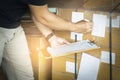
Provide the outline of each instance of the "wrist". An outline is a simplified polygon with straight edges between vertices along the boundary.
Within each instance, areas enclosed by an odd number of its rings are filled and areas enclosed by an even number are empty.
[[[54,36],[56,35],[53,33],[51,33],[47,35],[46,38],[48,41]]]

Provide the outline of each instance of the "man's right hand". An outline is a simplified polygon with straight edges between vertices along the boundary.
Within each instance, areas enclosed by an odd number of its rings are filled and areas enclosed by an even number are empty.
[[[90,22],[84,20],[82,20],[76,23],[75,24],[75,28],[74,26],[73,32],[86,33],[92,31],[93,25],[93,24],[94,23]]]

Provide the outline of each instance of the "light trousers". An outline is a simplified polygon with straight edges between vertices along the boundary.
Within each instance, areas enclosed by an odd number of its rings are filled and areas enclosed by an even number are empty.
[[[19,27],[14,29],[10,29],[2,28],[0,26],[0,67],[1,65],[3,69],[7,76],[8,80],[34,80],[33,73],[33,72],[30,56],[28,47],[26,39],[25,34],[22,27],[20,25]]]

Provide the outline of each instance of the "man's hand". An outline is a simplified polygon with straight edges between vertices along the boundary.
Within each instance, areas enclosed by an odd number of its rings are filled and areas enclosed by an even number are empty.
[[[69,44],[69,42],[63,38],[59,37],[54,35],[55,36],[53,36],[48,40],[52,48],[53,47],[54,47],[65,44]]]
[[[73,32],[75,32],[86,33],[91,31],[93,27],[93,23],[92,22],[84,21],[86,20],[82,20],[76,23],[75,24],[75,28],[74,26]]]

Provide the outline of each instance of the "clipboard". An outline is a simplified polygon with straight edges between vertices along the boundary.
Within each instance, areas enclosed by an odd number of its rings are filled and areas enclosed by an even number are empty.
[[[47,49],[48,53],[52,56],[50,57],[54,57],[52,58],[57,57],[64,56],[72,54],[79,52],[83,52],[96,49],[99,49],[100,47],[96,45],[97,44],[90,42],[92,41],[86,40],[82,40],[84,41],[76,42],[72,43],[58,46],[53,48],[49,47]]]

